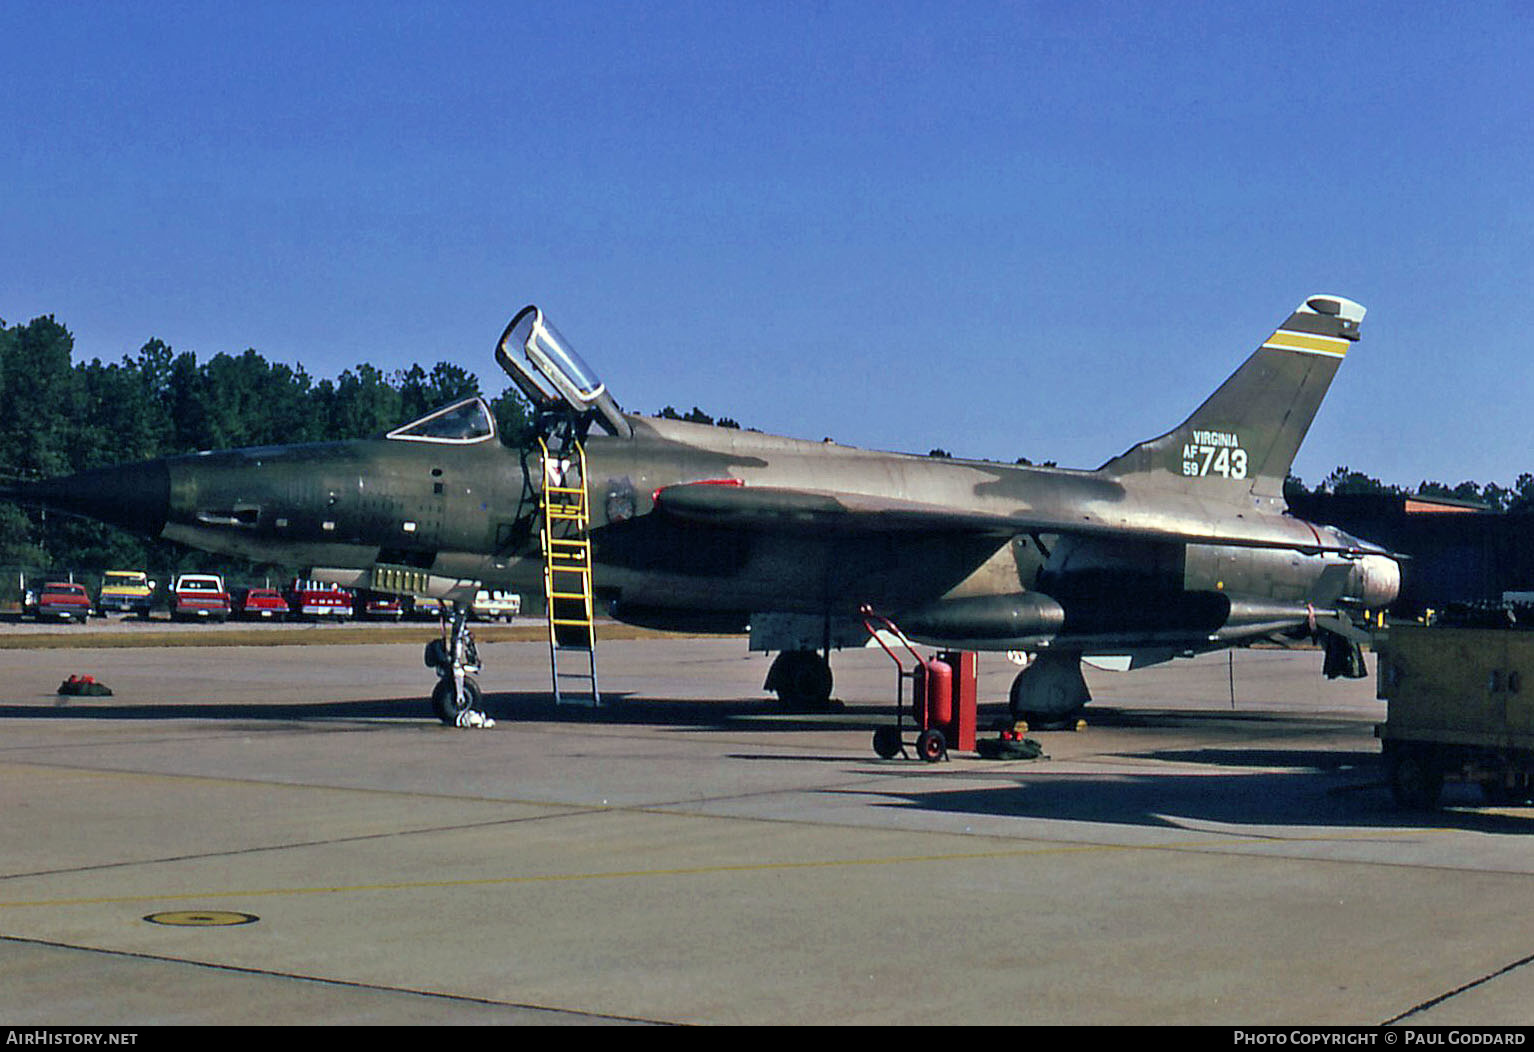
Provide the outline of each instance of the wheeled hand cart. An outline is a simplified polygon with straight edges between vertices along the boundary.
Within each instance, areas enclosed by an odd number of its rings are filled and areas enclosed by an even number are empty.
[[[897,665],[896,725],[877,728],[873,736],[874,751],[884,759],[908,755],[905,743],[905,684],[911,682],[911,719],[917,731],[914,747],[918,758],[933,763],[947,757],[950,746],[961,751],[975,751],[977,654],[970,652],[941,652],[931,659],[923,656],[893,621],[865,605],[860,611],[865,629]],[[890,641],[904,647],[914,662],[909,669],[892,647]]]

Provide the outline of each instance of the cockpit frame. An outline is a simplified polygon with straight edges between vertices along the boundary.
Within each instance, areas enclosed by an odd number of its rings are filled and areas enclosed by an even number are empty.
[[[481,396],[471,396],[443,406],[386,433],[385,439],[449,445],[470,445],[494,440],[498,433],[494,414]]]

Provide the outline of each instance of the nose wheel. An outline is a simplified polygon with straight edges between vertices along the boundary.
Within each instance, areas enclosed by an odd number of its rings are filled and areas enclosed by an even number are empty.
[[[467,604],[455,604],[450,630],[444,623],[444,636],[427,644],[424,655],[424,663],[435,670],[439,680],[431,692],[432,711],[447,726],[493,726],[483,712],[483,693],[473,674],[482,670],[472,635],[467,626]]]
[[[432,691],[431,702],[434,714],[445,724],[451,726],[459,725],[461,719],[466,713],[482,711],[483,693],[476,680],[468,676],[463,676],[461,684],[456,684],[451,675],[440,679]]]

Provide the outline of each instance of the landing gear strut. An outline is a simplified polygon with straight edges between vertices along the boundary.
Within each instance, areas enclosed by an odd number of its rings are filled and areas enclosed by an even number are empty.
[[[773,662],[763,688],[777,693],[781,704],[790,709],[823,709],[829,704],[833,683],[832,673],[827,659],[816,652],[807,650],[782,651]]]
[[[491,726],[482,711],[483,694],[476,680],[470,674],[479,672],[481,667],[472,635],[467,626],[468,604],[456,602],[450,628],[444,621],[444,636],[427,644],[424,656],[425,664],[435,670],[439,678],[431,694],[431,703],[434,712],[443,723],[450,726]]]
[[[1091,697],[1081,670],[1079,654],[1043,651],[1014,680],[1010,693],[1010,707],[1013,718],[1041,725],[1072,721]]]

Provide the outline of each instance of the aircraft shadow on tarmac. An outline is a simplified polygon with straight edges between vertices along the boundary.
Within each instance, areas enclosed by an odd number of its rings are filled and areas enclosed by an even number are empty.
[[[596,710],[577,704],[556,705],[548,692],[499,692],[484,695],[483,710],[499,723],[526,721],[669,726],[707,730],[730,729],[781,734],[799,730],[868,730],[893,718],[893,713],[877,707],[833,708],[804,712],[788,711],[769,699],[715,700],[636,698],[617,692],[604,692],[604,705]],[[425,697],[303,702],[238,702],[210,701],[138,702],[118,697],[58,696],[43,704],[0,704],[0,720],[55,719],[136,720],[217,720],[280,723],[358,720],[418,720],[424,727],[440,727]]]
[[[947,813],[1186,829],[1197,833],[1202,823],[1230,826],[1335,827],[1393,829],[1458,829],[1497,834],[1534,834],[1534,808],[1483,810],[1480,793],[1472,786],[1446,785],[1443,811],[1414,813],[1394,806],[1376,753],[1214,749],[1133,754],[1139,759],[1250,769],[1249,773],[1167,773],[1052,774],[1046,763],[997,774],[1016,780],[1010,787],[945,788],[928,791],[849,790],[854,795],[896,796],[903,802],[887,805]]]
[[[878,761],[870,751],[866,758],[891,777],[908,777],[914,771],[941,776],[943,787],[929,791],[839,790],[845,795],[882,797],[884,805],[948,813],[1176,828],[1202,822],[1232,825],[1373,828],[1449,828],[1500,834],[1534,834],[1534,808],[1485,810],[1474,786],[1446,785],[1443,810],[1429,813],[1401,811],[1390,801],[1378,752],[1226,746],[1138,751],[1118,755],[1124,760],[1206,765],[1223,773],[1154,772],[1093,775],[1052,773],[1047,761],[997,764],[993,776],[1011,779],[1012,785],[954,789],[949,770],[971,779],[977,772],[912,761]],[[499,722],[531,721],[659,726],[781,735],[796,730],[866,730],[893,722],[890,707],[861,706],[815,713],[788,713],[769,701],[631,698],[614,691],[600,710],[554,704],[551,694],[506,692],[485,695],[485,710]],[[390,698],[338,701],[251,703],[211,702],[145,703],[103,698],[61,696],[51,704],[0,704],[0,720],[214,720],[289,729],[293,723],[415,719],[427,729],[439,727],[424,699]],[[1119,711],[1105,708],[1091,713],[1096,726],[1172,728],[1209,721],[1296,722],[1294,717],[1268,713]],[[813,756],[736,756],[743,761],[818,759]],[[1336,723],[1317,721],[1317,730],[1335,729]],[[819,758],[848,761],[846,754]],[[982,716],[982,728],[995,722]]]

